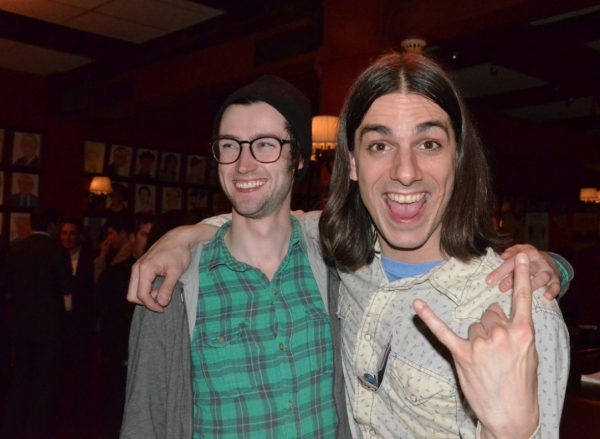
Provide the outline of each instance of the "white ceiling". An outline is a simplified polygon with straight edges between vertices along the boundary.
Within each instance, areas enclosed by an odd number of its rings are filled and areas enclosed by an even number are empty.
[[[222,14],[223,11],[185,0],[0,0],[0,10],[6,11],[55,24],[130,42],[140,44],[183,29]],[[66,71],[93,62],[89,58],[21,43],[0,39],[0,67],[43,75]]]

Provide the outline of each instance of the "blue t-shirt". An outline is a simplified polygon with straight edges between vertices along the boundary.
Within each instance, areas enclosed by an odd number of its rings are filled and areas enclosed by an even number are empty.
[[[382,261],[383,267],[389,282],[393,282],[399,279],[417,276],[425,273],[444,262],[444,260],[415,264],[405,263],[388,258],[382,255]]]

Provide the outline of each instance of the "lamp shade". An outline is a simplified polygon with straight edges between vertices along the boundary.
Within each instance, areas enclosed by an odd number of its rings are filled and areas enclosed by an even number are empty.
[[[104,195],[112,193],[112,187],[111,182],[109,177],[101,176],[94,176],[90,185],[89,192],[96,195]]]
[[[312,143],[337,143],[337,133],[339,118],[336,116],[315,116],[312,120]]]

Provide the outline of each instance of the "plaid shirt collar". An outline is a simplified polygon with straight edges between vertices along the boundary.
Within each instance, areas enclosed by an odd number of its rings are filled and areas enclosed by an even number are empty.
[[[256,268],[247,264],[237,261],[230,252],[225,243],[224,238],[225,235],[232,225],[232,222],[226,222],[217,232],[211,242],[204,247],[203,251],[208,254],[208,259],[207,269],[209,271],[220,265],[226,265],[230,270],[240,272]],[[292,223],[292,232],[290,237],[290,241],[287,253],[282,262],[281,267],[285,266],[290,257],[291,251],[297,244],[303,253],[307,254],[306,242],[302,238],[302,231],[297,219],[290,215]]]

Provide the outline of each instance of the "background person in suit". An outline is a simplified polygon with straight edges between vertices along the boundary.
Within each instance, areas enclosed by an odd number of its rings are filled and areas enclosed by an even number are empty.
[[[56,400],[59,366],[61,332],[65,314],[64,297],[72,293],[74,282],[68,254],[55,240],[58,228],[59,212],[55,210],[35,210],[30,217],[34,233],[11,248],[7,254],[2,276],[2,287],[13,295],[14,311],[9,323],[9,332],[14,345],[14,364],[5,402],[1,438],[44,438],[49,430],[49,417]]]
[[[89,403],[91,358],[92,360],[92,347],[95,330],[96,317],[95,302],[94,271],[93,261],[97,253],[84,244],[82,221],[73,218],[61,221],[60,238],[61,245],[69,252],[75,284],[72,296],[65,296],[66,321],[63,342],[63,351],[65,378],[70,379],[73,385],[73,397],[68,401],[69,405],[68,412],[73,414],[74,427],[79,431],[85,426]]]

